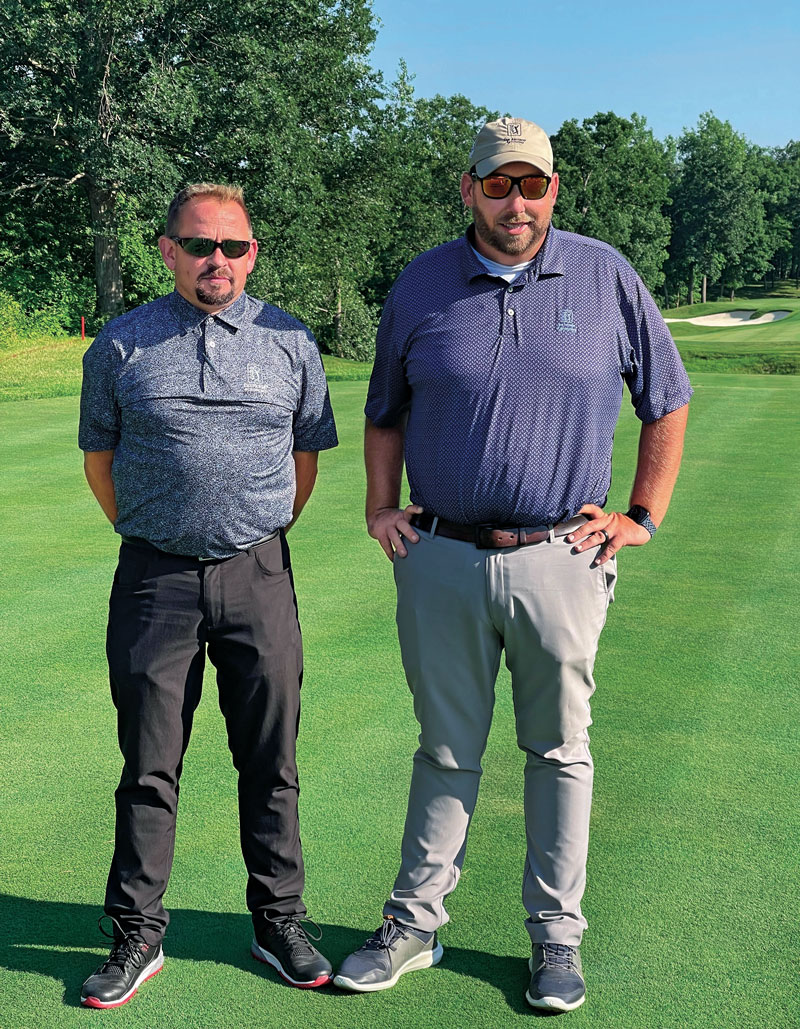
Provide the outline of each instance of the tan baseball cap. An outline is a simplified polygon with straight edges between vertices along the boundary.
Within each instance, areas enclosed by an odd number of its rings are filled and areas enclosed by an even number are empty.
[[[518,118],[504,117],[496,121],[487,122],[477,135],[470,154],[469,167],[474,167],[479,177],[484,177],[504,164],[516,161],[532,164],[547,175],[552,177],[553,157],[550,141],[543,129],[534,123]]]

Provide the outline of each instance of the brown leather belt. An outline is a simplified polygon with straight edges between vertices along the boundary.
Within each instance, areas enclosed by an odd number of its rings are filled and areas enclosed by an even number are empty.
[[[528,545],[542,542],[550,537],[550,526],[542,525],[529,528],[525,527],[509,527],[486,524],[468,525],[452,522],[439,518],[430,512],[426,511],[421,514],[414,514],[410,520],[412,525],[424,532],[471,543],[478,549],[494,549]],[[563,537],[587,521],[586,516],[580,515],[566,521],[552,526],[553,536]]]

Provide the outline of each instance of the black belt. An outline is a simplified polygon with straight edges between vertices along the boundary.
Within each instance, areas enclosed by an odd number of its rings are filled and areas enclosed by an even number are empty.
[[[193,560],[206,563],[227,561],[234,557],[247,552],[262,544],[269,542],[277,537],[281,530],[275,531],[233,555],[219,558],[177,554],[163,550],[144,538],[133,537],[121,535],[122,542],[132,546],[153,551],[166,556],[188,560]]]
[[[587,521],[586,516],[580,515],[561,523],[531,527],[503,526],[488,524],[467,525],[448,521],[426,511],[421,514],[414,514],[410,520],[412,525],[424,532],[471,543],[478,549],[494,549],[528,545],[542,542],[550,537],[551,532],[557,537],[563,537]]]

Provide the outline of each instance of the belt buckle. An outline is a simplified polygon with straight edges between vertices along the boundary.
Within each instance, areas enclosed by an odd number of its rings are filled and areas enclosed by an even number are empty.
[[[491,523],[479,523],[473,526],[473,541],[476,549],[493,549],[493,545],[485,543],[483,533],[492,530],[492,526]]]
[[[514,527],[510,527],[506,528],[488,523],[480,523],[475,526],[473,531],[474,537],[474,542],[477,549],[501,549],[519,545],[522,539],[522,531]],[[486,538],[484,533],[493,533],[496,531],[506,533],[517,538],[507,541],[499,542],[493,539],[489,542],[485,542]]]

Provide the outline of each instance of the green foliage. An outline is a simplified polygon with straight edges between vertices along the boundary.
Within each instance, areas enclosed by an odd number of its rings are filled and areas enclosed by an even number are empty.
[[[38,340],[43,337],[59,337],[65,335],[64,322],[71,319],[71,314],[65,305],[69,302],[63,299],[61,304],[54,303],[34,311],[25,311],[21,304],[6,291],[0,291],[0,350],[12,350],[31,340]]]
[[[10,349],[19,345],[20,341],[27,336],[26,317],[19,303],[6,292],[0,292],[0,349]]]
[[[772,280],[798,274],[800,270],[800,205],[797,200],[800,195],[800,142],[790,142],[785,148],[766,150],[754,147],[750,150],[750,157],[764,204],[766,241],[770,264],[770,273]]]
[[[663,209],[668,205],[669,173],[672,155],[668,146],[657,141],[641,116],[634,113],[628,120],[608,112],[583,121],[580,127],[576,120],[567,121],[552,138],[556,169],[559,175],[560,190],[553,220],[560,228],[601,239],[619,249],[634,266],[650,289],[655,292],[664,280],[662,268],[667,256],[667,246],[670,236],[670,222]]]
[[[192,180],[232,181],[244,186],[261,250],[249,289],[304,319],[327,352],[365,360],[371,355],[381,306],[396,275],[416,255],[463,232],[470,220],[461,203],[459,183],[475,133],[491,113],[461,96],[418,98],[404,63],[390,86],[368,64],[376,30],[371,0],[220,0],[211,9],[204,0],[102,0],[77,6],[69,0],[0,0],[0,272],[4,288],[32,323],[75,334],[84,315],[91,331],[122,310],[149,301],[172,286],[154,245],[173,191]],[[561,227],[605,239],[627,256],[654,293],[694,292],[703,274],[727,292],[765,273],[774,276],[800,275],[800,143],[769,151],[754,147],[709,112],[677,141],[659,142],[637,113],[626,119],[609,112],[566,122],[552,139],[562,186],[554,219]]]
[[[370,170],[377,185],[376,202],[383,211],[374,278],[367,283],[368,293],[376,303],[382,304],[392,283],[404,266],[421,252],[456,237],[464,231],[471,220],[463,206],[459,189],[461,174],[467,170],[468,157],[475,136],[486,120],[498,117],[497,113],[474,105],[463,96],[415,98],[412,77],[401,61],[398,77],[389,89],[385,105],[374,113],[374,124],[369,135],[359,140],[361,151],[359,163]]]
[[[164,264],[156,242],[163,229],[163,216],[158,221],[142,208],[140,199],[121,193],[117,203],[120,255],[126,308],[130,309],[171,291],[174,287],[173,277]]]
[[[693,277],[694,271],[731,288],[764,274],[768,266],[768,242],[765,227],[763,197],[757,186],[756,175],[745,138],[734,131],[729,122],[722,122],[709,112],[701,116],[697,129],[686,131],[676,145],[681,163],[679,173],[674,182],[674,232],[671,250],[675,278],[687,272]]]
[[[106,2],[76,7],[67,0],[52,0],[33,17],[21,16],[16,0],[0,0],[0,64],[9,71],[0,82],[0,166],[5,194],[11,198],[79,184],[87,199],[85,222],[92,225],[99,314],[119,314],[124,303],[120,257],[120,196],[134,197],[146,222],[160,217],[170,195],[185,181],[242,179],[256,196],[279,183],[290,185],[291,205],[281,229],[294,221],[306,198],[295,190],[297,169],[325,168],[328,152],[357,128],[367,105],[378,95],[377,80],[365,61],[375,35],[368,0],[292,0],[221,0],[211,9],[201,0],[131,0],[123,5]],[[138,300],[139,283],[127,290]]]
[[[4,197],[0,207],[0,271],[4,291],[17,301],[25,315],[26,335],[48,334],[79,331],[81,315],[89,318],[95,305],[91,266],[85,259],[85,252],[92,238],[79,210],[75,210],[75,198],[80,199],[77,188],[62,192],[49,192],[39,197],[33,206],[24,193]]]

